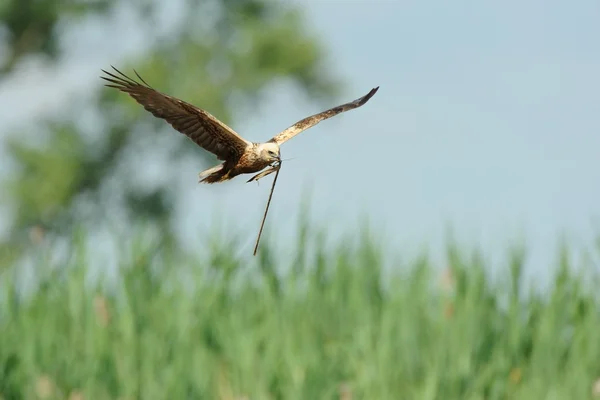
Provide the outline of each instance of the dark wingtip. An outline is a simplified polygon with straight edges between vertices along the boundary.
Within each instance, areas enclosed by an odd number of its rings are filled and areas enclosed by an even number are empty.
[[[116,77],[119,79],[132,82],[131,78],[130,78],[114,66],[111,63],[111,68],[121,76],[121,78]],[[115,75],[111,74],[109,74],[113,76]]]
[[[143,83],[149,88],[151,88],[151,86],[142,78],[138,72],[134,69],[134,72],[136,75],[142,82]]]
[[[119,86],[111,86],[107,85],[105,86],[114,87],[118,89],[122,89],[124,87],[138,86],[142,84],[129,77],[122,72],[113,65],[111,64],[111,68],[120,76],[118,76],[111,72],[101,69],[101,71],[107,76],[100,76],[100,78]],[[147,88],[152,89],[152,87],[140,76],[138,72],[134,69],[136,75],[143,83]]]
[[[105,70],[103,69],[100,70],[106,75],[110,76],[111,74]],[[99,77],[103,79],[107,79],[106,76],[100,75]]]
[[[359,99],[358,103],[361,105],[365,104],[371,97],[373,97],[378,90],[379,88],[379,86],[376,87],[370,90],[370,92],[368,93],[360,99]]]

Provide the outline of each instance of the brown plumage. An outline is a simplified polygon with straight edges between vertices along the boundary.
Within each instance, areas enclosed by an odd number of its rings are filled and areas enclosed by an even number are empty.
[[[303,119],[276,135],[265,143],[255,143],[246,140],[225,124],[206,111],[181,100],[157,91],[147,84],[141,76],[134,71],[141,83],[133,80],[112,66],[118,75],[102,70],[107,76],[100,77],[110,83],[105,86],[115,88],[128,94],[154,116],[165,120],[175,129],[185,135],[201,147],[217,156],[223,163],[200,173],[200,182],[209,183],[223,182],[241,174],[256,173],[271,165],[271,168],[253,177],[248,181],[257,180],[275,171],[274,165],[280,161],[280,145],[301,132],[319,123],[340,113],[362,106],[377,92],[378,87],[374,88],[366,95],[354,101],[338,106]]]

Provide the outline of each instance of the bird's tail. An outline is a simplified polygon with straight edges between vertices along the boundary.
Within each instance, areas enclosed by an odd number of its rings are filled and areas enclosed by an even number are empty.
[[[222,171],[223,169],[223,164],[221,164],[216,166],[209,169],[203,171],[199,173],[199,183],[216,183],[221,181],[224,175]]]

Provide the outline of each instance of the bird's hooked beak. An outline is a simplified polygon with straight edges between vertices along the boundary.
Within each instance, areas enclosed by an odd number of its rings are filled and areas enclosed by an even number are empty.
[[[272,158],[272,159],[275,164],[279,164],[281,161],[281,155],[282,154],[279,153],[275,154]]]

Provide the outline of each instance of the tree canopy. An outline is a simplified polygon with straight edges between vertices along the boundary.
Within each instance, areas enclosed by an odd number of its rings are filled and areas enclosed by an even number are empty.
[[[291,83],[312,98],[327,98],[335,94],[339,83],[324,69],[326,60],[322,43],[307,29],[302,11],[294,3],[259,0],[178,0],[174,2],[97,0],[83,2],[76,0],[7,0],[0,5],[0,50],[0,84],[13,76],[16,66],[30,56],[58,66],[64,65],[64,47],[70,38],[67,27],[92,21],[101,29],[111,30],[111,22],[127,8],[140,18],[141,24],[133,22],[130,28],[144,34],[146,48],[126,60],[107,60],[106,65],[98,65],[98,73],[112,64],[125,72],[134,68],[154,87],[206,109],[228,124],[235,118],[238,106],[251,107],[271,84],[284,81]],[[33,141],[31,132],[0,132],[14,166],[12,174],[3,177],[2,188],[12,215],[9,236],[4,242],[4,253],[28,245],[31,227],[61,235],[83,220],[98,223],[105,215],[117,213],[130,222],[141,220],[155,224],[168,233],[172,227],[169,219],[174,207],[173,187],[169,180],[142,185],[136,178],[137,172],[154,163],[161,163],[161,168],[173,168],[190,157],[201,157],[208,162],[212,156],[182,139],[163,121],[153,118],[126,96],[105,87],[99,78],[92,92],[74,96],[65,107],[66,112],[48,117],[40,121]],[[165,4],[184,7],[179,19],[160,30]],[[89,42],[89,51],[93,52],[98,43]]]

